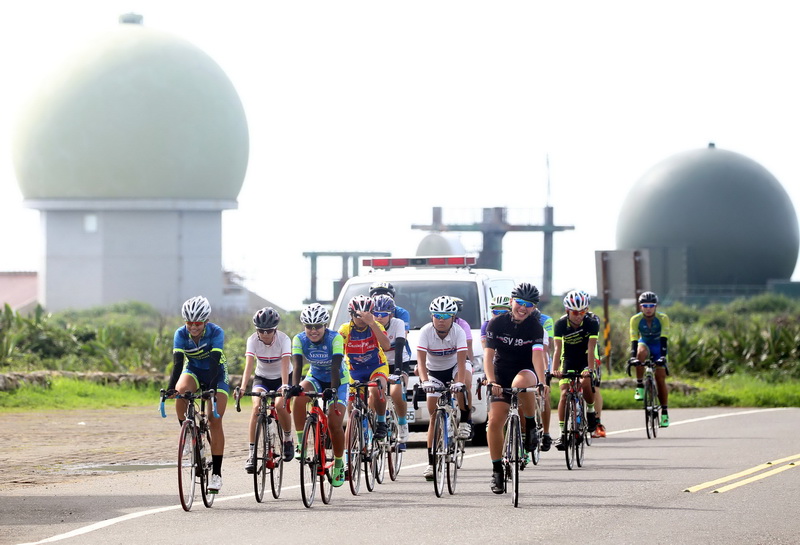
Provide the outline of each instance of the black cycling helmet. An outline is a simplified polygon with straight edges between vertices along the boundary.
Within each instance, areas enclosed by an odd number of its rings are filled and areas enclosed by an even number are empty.
[[[277,327],[280,321],[280,314],[271,307],[265,307],[256,312],[253,317],[253,323],[257,329],[272,329]]]
[[[639,304],[645,303],[649,303],[658,304],[658,296],[654,292],[650,291],[646,291],[641,293],[638,299]]]
[[[373,297],[377,295],[386,294],[390,295],[393,298],[395,298],[395,289],[390,282],[382,281],[372,283],[369,289],[369,296]]]
[[[511,295],[512,298],[517,298],[537,304],[540,302],[540,292],[533,284],[526,282],[521,282],[512,290]]]

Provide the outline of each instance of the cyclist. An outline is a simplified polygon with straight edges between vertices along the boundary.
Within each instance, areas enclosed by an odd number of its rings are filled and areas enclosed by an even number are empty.
[[[380,440],[386,437],[387,427],[385,418],[386,408],[386,399],[379,395],[379,391],[386,391],[389,373],[388,364],[384,351],[392,347],[382,324],[376,320],[372,313],[372,299],[359,294],[349,301],[348,308],[351,320],[339,326],[339,334],[343,337],[345,355],[349,365],[351,381],[368,382],[376,382],[380,386],[370,388],[370,404],[376,414],[375,438]]]
[[[457,313],[455,319],[455,323],[461,327],[465,333],[467,344],[467,366],[470,370],[474,369],[471,362],[474,361],[472,329],[471,325],[465,320],[457,315],[463,311],[464,302],[463,299],[457,297],[451,296],[451,299],[457,304]],[[467,401],[468,406],[472,406],[472,391],[468,386],[467,391],[468,400]],[[470,427],[470,434],[468,439],[472,439],[473,424],[470,411],[470,416],[467,422]]]
[[[593,433],[596,428],[596,417],[593,392],[591,386],[591,375],[595,365],[595,349],[599,332],[599,320],[594,314],[588,311],[591,299],[587,292],[580,290],[574,290],[567,293],[563,301],[566,314],[554,323],[554,335],[555,345],[554,362],[558,363],[558,368],[554,365],[553,376],[559,377],[568,372],[580,372],[582,376],[581,384],[587,409],[588,432]],[[568,378],[559,381],[561,393],[558,408],[559,425],[561,432],[561,437],[556,446],[559,451],[567,448],[564,434],[565,422],[565,395],[569,382]]]
[[[536,306],[533,314],[538,319],[544,330],[544,355],[546,371],[552,373],[552,358],[554,343],[552,340],[553,334],[554,322],[551,316],[542,313],[540,309]],[[544,401],[544,408],[542,412],[543,432],[541,450],[546,452],[551,448],[552,440],[550,433],[551,408],[550,387],[545,383],[543,395]]]
[[[429,463],[423,473],[425,480],[433,480],[434,473],[433,469],[434,455],[432,451],[433,429],[433,418],[440,393],[433,390],[437,387],[441,387],[451,381],[451,391],[460,392],[464,385],[472,385],[471,367],[467,365],[467,345],[464,330],[454,324],[457,306],[450,296],[440,296],[432,301],[429,307],[432,319],[430,323],[425,324],[420,331],[417,352],[417,370],[422,388],[427,393],[427,407],[430,417],[427,437],[428,459]],[[461,415],[458,433],[459,438],[466,439],[471,435],[470,412],[463,393],[458,393],[458,399]]]
[[[638,301],[641,311],[630,319],[631,359],[635,359],[642,363],[650,357],[658,364],[655,375],[662,412],[660,420],[660,427],[669,427],[669,419],[667,406],[668,400],[668,390],[666,384],[667,347],[670,325],[669,317],[664,313],[657,310],[658,298],[654,292],[646,291],[639,296]],[[644,396],[643,376],[644,372],[643,367],[636,366],[637,381],[634,399],[641,400]]]
[[[336,331],[326,328],[331,316],[320,303],[313,303],[301,310],[300,321],[305,329],[294,337],[292,343],[292,357],[294,365],[292,385],[288,392],[289,396],[297,396],[293,403],[292,409],[298,442],[298,454],[303,437],[303,429],[306,417],[306,405],[309,400],[303,393],[307,391],[312,392],[323,392],[325,400],[336,400],[329,405],[327,414],[335,460],[332,483],[336,487],[342,486],[346,477],[343,458],[344,450],[344,436],[343,421],[347,400],[350,377],[349,371],[344,359],[344,340]],[[309,363],[309,369],[304,379],[300,380],[304,357]]]
[[[372,284],[369,289],[369,297],[373,298],[378,295],[389,295],[394,301],[396,297],[396,291],[393,285],[389,282],[384,281],[380,281]],[[410,314],[405,308],[401,307],[395,303],[395,310],[394,317],[401,319],[404,323],[406,332],[410,331]]]
[[[168,391],[175,393],[196,392],[199,388],[216,390],[216,399],[218,418],[211,413],[209,420],[211,435],[212,475],[207,489],[211,493],[217,494],[222,486],[221,470],[225,443],[222,421],[225,411],[230,390],[226,358],[224,352],[224,330],[217,325],[208,321],[211,311],[209,300],[202,296],[189,298],[182,306],[182,316],[186,324],[177,329],[174,335],[173,354],[173,369],[169,380]],[[185,417],[187,401],[178,398],[175,404],[177,416],[181,426]]]
[[[390,349],[384,352],[388,362],[393,366],[393,373],[398,371],[405,380],[400,384],[391,384],[390,389],[390,394],[393,400],[398,417],[399,431],[398,439],[401,450],[405,450],[405,444],[408,440],[409,428],[406,417],[408,409],[408,405],[405,396],[405,385],[408,377],[407,363],[410,359],[404,348],[407,344],[405,327],[402,320],[393,316],[396,306],[392,297],[386,293],[373,297],[372,313],[377,321],[381,323],[386,331],[390,344]]]
[[[602,396],[600,388],[601,382],[601,375],[602,363],[600,358],[598,344],[595,347],[595,368],[596,372],[592,379],[595,390],[594,395],[595,399],[596,421],[596,427],[595,431],[592,435],[592,437],[599,438],[606,437],[606,430],[604,425],[602,424],[601,417],[603,402]]]
[[[494,296],[490,304],[490,310],[493,316],[496,316],[507,313],[511,311],[511,300],[509,296],[502,295]],[[489,321],[490,320],[485,320],[481,327],[481,339],[482,349],[485,349],[486,345],[486,331]]]
[[[539,289],[527,282],[521,282],[511,292],[511,311],[494,317],[489,322],[486,333],[486,347],[484,351],[484,368],[488,383],[492,387],[491,408],[488,419],[487,436],[492,467],[491,491],[497,494],[503,494],[505,477],[502,462],[503,430],[510,405],[510,396],[502,392],[502,388],[516,387],[525,388],[536,386],[545,372],[544,341],[545,332],[538,319],[532,316],[540,298]],[[531,451],[535,449],[537,440],[535,418],[534,395],[532,391],[519,394],[520,411],[525,418],[526,433],[525,449]]]
[[[256,311],[252,319],[256,331],[247,339],[245,355],[246,361],[239,390],[245,393],[250,377],[255,369],[252,391],[275,391],[288,389],[292,367],[290,359],[291,353],[291,340],[284,332],[276,330],[281,318],[278,312],[269,306]],[[276,398],[275,403],[279,422],[284,432],[283,443],[283,459],[288,462],[293,458],[293,449],[291,427],[291,418],[285,407],[285,400]],[[249,455],[245,465],[246,473],[253,473],[255,469],[253,458],[256,425],[260,403],[254,399],[249,428]]]

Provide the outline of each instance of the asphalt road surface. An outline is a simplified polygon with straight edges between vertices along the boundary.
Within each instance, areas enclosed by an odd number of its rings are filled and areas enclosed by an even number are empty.
[[[487,448],[468,446],[467,457],[458,475],[456,494],[435,498],[433,485],[420,477],[427,460],[420,442],[406,453],[398,481],[378,485],[375,491],[352,496],[347,485],[334,490],[332,504],[324,505],[318,496],[311,510],[303,506],[298,487],[299,465],[295,460],[286,466],[282,496],[277,501],[267,492],[263,504],[256,503],[252,491],[252,478],[243,471],[244,457],[226,456],[223,473],[224,486],[212,509],[206,509],[198,495],[191,513],[180,509],[174,468],[130,470],[63,483],[0,491],[0,543],[119,544],[197,542],[354,544],[367,543],[496,543],[707,544],[800,544],[800,423],[800,409],[671,409],[672,425],[653,440],[645,438],[643,411],[607,411],[602,417],[609,433],[586,450],[585,467],[567,470],[563,453],[551,448],[537,466],[530,466],[522,473],[520,506],[513,508],[510,495],[494,495],[489,488],[491,469]],[[423,434],[412,434],[418,442]]]

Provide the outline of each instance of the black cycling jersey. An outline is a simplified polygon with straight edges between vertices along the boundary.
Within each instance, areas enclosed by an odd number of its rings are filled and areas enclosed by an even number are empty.
[[[592,313],[587,313],[579,326],[574,326],[569,320],[567,315],[562,316],[554,323],[554,339],[562,339],[561,361],[559,363],[561,372],[578,372],[586,368],[588,361],[587,357],[589,338],[598,338],[600,326],[598,317]]]
[[[542,349],[544,340],[544,329],[537,319],[531,315],[520,323],[513,322],[510,313],[492,317],[487,326],[486,333],[486,346],[495,350],[494,365],[496,377],[503,387],[509,387],[511,379],[520,371],[524,369],[534,370],[532,360],[532,353],[535,348]]]

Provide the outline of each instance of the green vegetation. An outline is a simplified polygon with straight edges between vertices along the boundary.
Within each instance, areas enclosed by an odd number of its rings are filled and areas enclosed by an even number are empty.
[[[678,303],[659,308],[670,316],[672,327],[670,339],[670,367],[672,378],[704,388],[701,392],[686,396],[676,393],[670,397],[670,407],[729,405],[734,406],[800,406],[800,301],[774,294],[763,295],[699,308]],[[0,373],[29,372],[41,370],[99,371],[145,375],[170,373],[172,364],[172,343],[174,331],[183,324],[179,315],[163,316],[151,307],[140,303],[123,303],[79,311],[47,314],[40,307],[30,316],[19,315],[6,306],[0,314]],[[15,407],[67,407],[145,405],[157,402],[158,386],[144,390],[131,386],[98,386],[70,379],[54,379],[49,389],[26,386],[14,392],[0,392],[0,411]],[[243,370],[246,338],[253,332],[251,315],[227,315],[216,313],[211,318],[226,330],[226,353],[230,374],[240,374]],[[633,308],[616,306],[611,309],[611,356],[613,379],[622,376],[629,349],[628,324]],[[631,391],[603,389],[606,408],[638,408]],[[292,336],[301,330],[298,312],[289,312],[282,316],[280,329]],[[557,318],[563,313],[558,300],[544,311]]]

